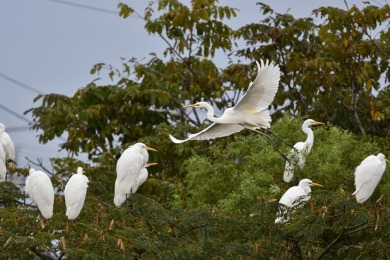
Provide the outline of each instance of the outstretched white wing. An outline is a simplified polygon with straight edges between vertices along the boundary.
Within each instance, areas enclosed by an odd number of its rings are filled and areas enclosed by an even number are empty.
[[[245,128],[240,125],[221,124],[213,123],[208,127],[200,132],[193,134],[190,135],[187,139],[183,140],[176,139],[176,138],[171,135],[169,135],[171,139],[174,143],[182,143],[189,140],[207,140],[222,137],[227,136],[240,131],[244,129]]]
[[[268,107],[272,102],[274,98],[278,88],[280,77],[280,70],[278,65],[275,65],[272,61],[270,64],[267,60],[265,64],[262,59],[261,61],[260,59],[261,65],[256,61],[258,72],[256,77],[254,81],[249,86],[247,91],[238,102],[234,108],[236,110],[247,111],[253,113],[260,112],[268,108]]]

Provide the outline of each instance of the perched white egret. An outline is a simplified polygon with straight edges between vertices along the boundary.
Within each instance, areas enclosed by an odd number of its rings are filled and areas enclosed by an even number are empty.
[[[64,192],[66,208],[66,216],[71,220],[76,219],[80,213],[83,207],[86,196],[89,181],[88,177],[83,174],[84,172],[82,167],[77,167],[77,173],[72,176],[68,181],[65,187]]]
[[[307,138],[305,142],[299,142],[294,145],[294,149],[292,149],[288,156],[289,160],[286,160],[284,175],[283,177],[285,182],[290,182],[294,175],[294,168],[296,164],[302,169],[304,166],[306,157],[310,152],[312,148],[314,141],[314,135],[312,130],[310,127],[314,125],[321,125],[325,124],[321,122],[317,122],[312,119],[308,119],[304,121],[302,127],[302,131],[307,134]]]
[[[135,182],[134,182],[132,187],[131,189],[132,193],[134,193],[138,190],[139,186],[141,186],[147,180],[148,176],[147,166],[148,167],[153,165],[157,165],[157,163],[147,163],[144,168],[142,168],[137,177]]]
[[[51,180],[48,175],[41,171],[37,171],[32,168],[29,171],[29,175],[26,179],[25,191],[37,205],[43,217],[47,219],[51,218],[53,214],[54,196],[54,191]]]
[[[355,195],[358,203],[362,203],[369,199],[379,182],[386,168],[386,161],[390,163],[385,157],[386,156],[379,152],[377,156],[371,155],[364,159],[361,163],[356,169],[354,173],[355,179],[355,183],[356,191],[351,195]]]
[[[209,127],[195,134],[190,134],[188,138],[183,140],[179,140],[169,134],[170,138],[174,143],[181,143],[190,140],[207,140],[230,135],[246,128],[254,131],[266,136],[271,142],[279,153],[281,153],[269,136],[257,130],[264,129],[269,132],[282,139],[269,130],[271,119],[268,108],[273,100],[278,88],[280,77],[280,71],[279,66],[267,61],[265,63],[260,59],[261,65],[256,61],[258,72],[254,82],[250,82],[247,92],[241,98],[235,106],[226,109],[222,116],[218,118],[214,116],[214,110],[212,106],[205,102],[199,102],[192,105],[188,105],[183,107],[198,107],[207,109],[207,119],[213,122]],[[287,158],[282,154],[285,159]]]
[[[2,145],[0,143],[0,179],[2,179],[6,177],[7,170],[6,169],[6,157],[5,152]]]
[[[10,136],[5,132],[5,128],[6,129],[4,124],[0,123],[0,142],[4,149],[6,157],[6,160],[14,160],[15,158],[15,151],[13,142]]]
[[[297,206],[301,203],[310,200],[311,196],[311,186],[316,186],[323,187],[321,184],[315,183],[308,179],[302,179],[297,186],[290,187],[284,194],[279,201],[279,206],[277,216],[274,223],[281,223],[285,222],[289,220],[289,210]]]
[[[153,151],[157,151],[156,149],[149,147],[142,143],[136,143],[125,150],[120,157],[117,162],[116,173],[117,171],[117,178],[115,184],[115,190],[114,203],[117,207],[121,206],[126,199],[127,195],[134,193],[132,189],[133,185],[137,182],[137,179],[141,171],[147,164],[148,158],[149,160],[148,150]]]

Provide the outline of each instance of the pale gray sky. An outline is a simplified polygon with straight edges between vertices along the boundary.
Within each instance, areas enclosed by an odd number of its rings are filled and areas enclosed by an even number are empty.
[[[160,39],[147,34],[144,28],[144,22],[136,17],[123,19],[113,13],[117,11],[117,4],[121,1],[86,0],[82,1],[70,0],[1,0],[0,5],[0,30],[1,34],[0,47],[0,122],[4,123],[15,144],[17,160],[22,168],[25,164],[24,156],[35,160],[42,157],[47,163],[49,157],[57,157],[63,155],[58,153],[58,140],[45,145],[39,144],[36,132],[28,130],[29,116],[23,116],[23,112],[32,107],[37,106],[32,102],[37,92],[46,93],[59,93],[71,96],[79,89],[96,78],[88,73],[95,63],[103,62],[115,65],[120,65],[120,57],[128,58],[135,57],[139,59],[147,57],[150,52],[160,53],[165,46]],[[286,1],[278,0],[261,1],[266,3],[277,12],[283,13],[290,9],[290,13],[298,17],[306,17],[310,15],[312,10],[321,6],[334,6],[345,8],[345,1],[305,0]],[[257,22],[263,19],[256,4],[258,0],[239,1],[235,0],[220,0],[220,4],[235,7],[239,9],[238,17],[228,22],[233,28],[237,28],[248,23]],[[148,1],[133,0],[122,1],[135,8],[141,15]],[[64,4],[63,2],[73,3],[95,7],[103,10],[96,10]],[[363,6],[362,1],[348,1],[349,5]],[[226,60],[219,56],[215,58],[217,64],[223,64]],[[104,84],[110,81],[104,77],[99,83]],[[12,110],[14,114],[8,113],[7,109]]]

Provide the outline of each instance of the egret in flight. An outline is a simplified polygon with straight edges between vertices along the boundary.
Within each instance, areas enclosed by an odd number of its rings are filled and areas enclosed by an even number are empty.
[[[155,163],[147,163],[149,157],[148,150],[153,151],[157,151],[156,149],[149,147],[142,143],[136,143],[125,150],[120,157],[117,162],[116,173],[117,171],[117,178],[115,184],[115,190],[114,203],[117,207],[121,206],[126,199],[126,196],[136,192],[132,189],[140,185],[137,185],[139,176],[141,171],[146,167],[157,164]]]
[[[48,175],[41,171],[37,171],[32,168],[29,171],[29,175],[26,179],[25,191],[30,197],[37,205],[43,217],[47,219],[51,218],[53,214],[54,196],[54,191],[51,180]]]
[[[66,208],[66,215],[69,220],[73,220],[77,218],[80,213],[85,201],[88,186],[89,178],[83,174],[84,172],[82,167],[78,167],[77,173],[72,176],[68,181],[65,187],[64,192]]]
[[[200,102],[183,107],[205,108],[207,111],[207,119],[213,122],[209,127],[195,134],[190,134],[188,138],[183,140],[177,139],[169,134],[171,140],[175,143],[181,143],[190,140],[207,140],[227,136],[245,129],[249,129],[266,136],[282,156],[287,159],[276,146],[268,135],[257,130],[262,129],[273,134],[284,142],[281,138],[269,130],[271,119],[268,108],[273,100],[278,88],[280,77],[280,71],[279,66],[267,61],[265,63],[260,59],[260,64],[256,61],[258,72],[254,82],[250,83],[247,91],[234,107],[228,108],[224,112],[222,116],[218,118],[214,116],[214,110],[212,106],[205,102]]]
[[[302,131],[307,134],[307,138],[305,142],[299,142],[294,145],[294,149],[292,149],[288,156],[289,160],[286,160],[284,175],[284,182],[290,182],[294,175],[294,166],[297,165],[302,169],[304,166],[306,157],[310,152],[312,148],[314,141],[314,135],[312,130],[310,127],[314,125],[321,125],[325,124],[321,122],[317,122],[312,119],[306,119],[302,126]]]
[[[315,183],[308,179],[302,179],[297,186],[290,187],[284,194],[279,201],[279,206],[277,216],[274,223],[282,223],[286,222],[290,219],[289,215],[289,211],[293,208],[306,201],[310,200],[311,196],[311,186],[316,186],[323,187],[321,184]]]
[[[364,159],[361,163],[356,169],[354,173],[355,179],[355,183],[356,191],[351,195],[355,195],[356,199],[358,203],[362,203],[369,199],[381,179],[386,168],[386,161],[390,163],[381,152],[377,156],[371,155]]]

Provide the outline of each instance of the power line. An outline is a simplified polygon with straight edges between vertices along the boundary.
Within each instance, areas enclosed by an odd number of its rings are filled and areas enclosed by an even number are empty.
[[[113,14],[117,16],[119,15],[117,11],[114,11],[102,8],[92,6],[76,3],[66,1],[62,0],[45,0],[48,1],[71,6],[86,9],[101,12],[111,14]],[[133,18],[138,18],[142,20],[144,20],[140,17],[136,16],[129,16]]]
[[[37,94],[43,94],[42,92],[37,89],[27,85],[19,81],[4,74],[0,72],[0,77],[17,85],[18,85],[23,88],[31,91]]]
[[[0,108],[5,111],[16,117],[25,122],[30,123],[30,121],[24,117],[20,115],[12,110],[1,104],[0,103]]]

